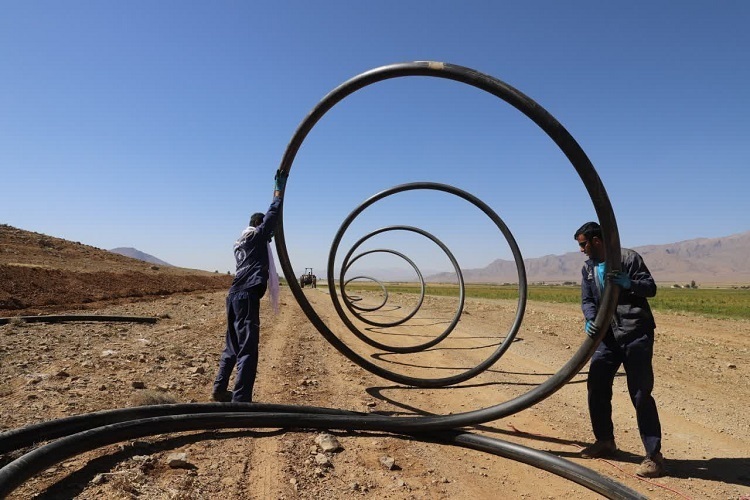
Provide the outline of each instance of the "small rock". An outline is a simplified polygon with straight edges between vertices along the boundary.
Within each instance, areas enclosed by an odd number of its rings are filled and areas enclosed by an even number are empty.
[[[91,480],[91,484],[96,485],[98,485],[102,484],[106,482],[106,476],[103,475],[105,474],[99,473],[94,476],[95,477]]]
[[[315,439],[315,443],[325,452],[334,452],[342,450],[343,448],[335,436],[327,433],[323,433],[318,435]]]
[[[201,366],[197,366],[199,367],[194,367],[190,369],[190,372],[194,374],[201,374],[205,373],[205,369]]]
[[[173,453],[167,456],[167,461],[169,468],[190,468],[191,464],[187,460],[187,456],[185,452],[181,453]]]
[[[727,368],[731,369],[735,369],[738,367],[735,364],[731,363],[730,362],[727,366]]]
[[[382,466],[383,465],[386,469],[390,470],[394,470],[395,466],[395,460],[393,457],[387,456],[382,456],[379,460]]]
[[[322,453],[318,453],[315,457],[315,461],[318,465],[326,467],[332,467],[332,464],[330,460],[326,455]]]

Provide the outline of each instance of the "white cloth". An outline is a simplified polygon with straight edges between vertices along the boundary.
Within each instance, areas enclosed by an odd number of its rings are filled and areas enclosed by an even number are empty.
[[[271,248],[270,242],[267,243],[268,250],[269,272],[268,288],[269,292],[269,299],[275,314],[278,314],[279,310],[279,278],[275,266],[273,255]]]

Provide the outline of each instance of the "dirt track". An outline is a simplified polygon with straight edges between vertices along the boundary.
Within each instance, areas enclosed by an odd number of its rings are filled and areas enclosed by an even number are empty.
[[[599,495],[556,476],[510,460],[447,446],[417,442],[390,435],[337,433],[344,450],[331,456],[332,468],[315,464],[313,432],[270,430],[183,433],[128,442],[76,457],[50,468],[23,485],[12,497],[147,498],[467,498],[595,498]],[[750,366],[750,322],[710,320],[694,316],[660,314],[655,352],[656,396],[662,421],[669,476],[648,483],[632,476],[642,452],[623,376],[616,379],[614,417],[620,454],[614,461],[584,461],[574,455],[591,437],[585,403],[585,372],[541,404],[505,419],[480,426],[476,431],[572,459],[654,498],[739,498],[750,495]],[[207,401],[223,334],[223,292],[197,292],[149,301],[112,305],[89,313],[151,315],[163,318],[155,325],[96,323],[0,325],[0,392],[2,428],[13,428],[53,418],[144,403]],[[581,342],[580,309],[566,305],[530,303],[518,340],[491,370],[457,387],[445,389],[413,389],[375,377],[345,359],[318,334],[285,288],[279,317],[263,301],[261,361],[255,395],[257,401],[324,406],[391,414],[456,413],[491,405],[525,392],[559,369]],[[445,342],[422,354],[372,356],[377,364],[417,376],[440,377],[474,365],[495,348],[516,308],[513,302],[469,300],[461,323]],[[374,335],[386,342],[416,343],[441,330],[453,315],[454,301],[428,297],[413,327]],[[322,318],[356,350],[368,356],[372,350],[352,341],[336,320],[324,287],[304,291]],[[190,468],[169,468],[167,455],[185,451]],[[395,459],[396,468],[389,470],[379,462],[385,455]],[[414,297],[395,296],[391,300],[407,308]]]

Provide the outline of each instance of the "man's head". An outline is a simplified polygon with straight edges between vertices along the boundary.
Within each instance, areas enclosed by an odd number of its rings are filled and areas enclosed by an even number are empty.
[[[254,213],[251,217],[249,222],[250,226],[255,227],[259,226],[262,222],[265,214],[263,213]]]
[[[600,261],[604,261],[604,248],[601,228],[599,224],[595,222],[588,222],[583,225],[575,232],[574,237],[578,243],[580,248],[580,251],[584,253],[590,258]]]

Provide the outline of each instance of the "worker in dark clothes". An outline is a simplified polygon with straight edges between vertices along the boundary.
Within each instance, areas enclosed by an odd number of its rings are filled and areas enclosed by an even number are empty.
[[[236,264],[236,273],[226,299],[227,328],[226,333],[226,344],[220,358],[218,372],[214,382],[212,398],[217,401],[228,402],[251,402],[258,362],[258,355],[260,324],[260,299],[265,295],[270,275],[275,276],[275,269],[269,273],[269,261],[273,266],[269,243],[275,228],[281,204],[283,192],[288,174],[276,171],[273,200],[266,214],[256,213],[251,216],[249,224],[234,245],[234,253]],[[227,390],[231,373],[237,367],[233,393]]]
[[[583,252],[589,257],[582,269],[582,310],[586,321],[585,332],[594,339],[600,333],[594,323],[606,281],[621,286],[621,291],[615,313],[604,337],[591,359],[587,383],[589,412],[596,441],[581,452],[583,458],[596,458],[610,456],[617,450],[612,419],[612,389],[615,376],[620,366],[624,365],[630,397],[636,411],[637,421],[646,456],[636,471],[637,475],[645,477],[658,477],[664,474],[664,463],[661,451],[661,427],[655,401],[651,394],[654,386],[654,376],[652,364],[655,322],[647,298],[655,296],[658,287],[640,255],[631,249],[622,249],[621,270],[606,270],[604,245],[600,225],[590,221],[577,230],[574,236]]]

